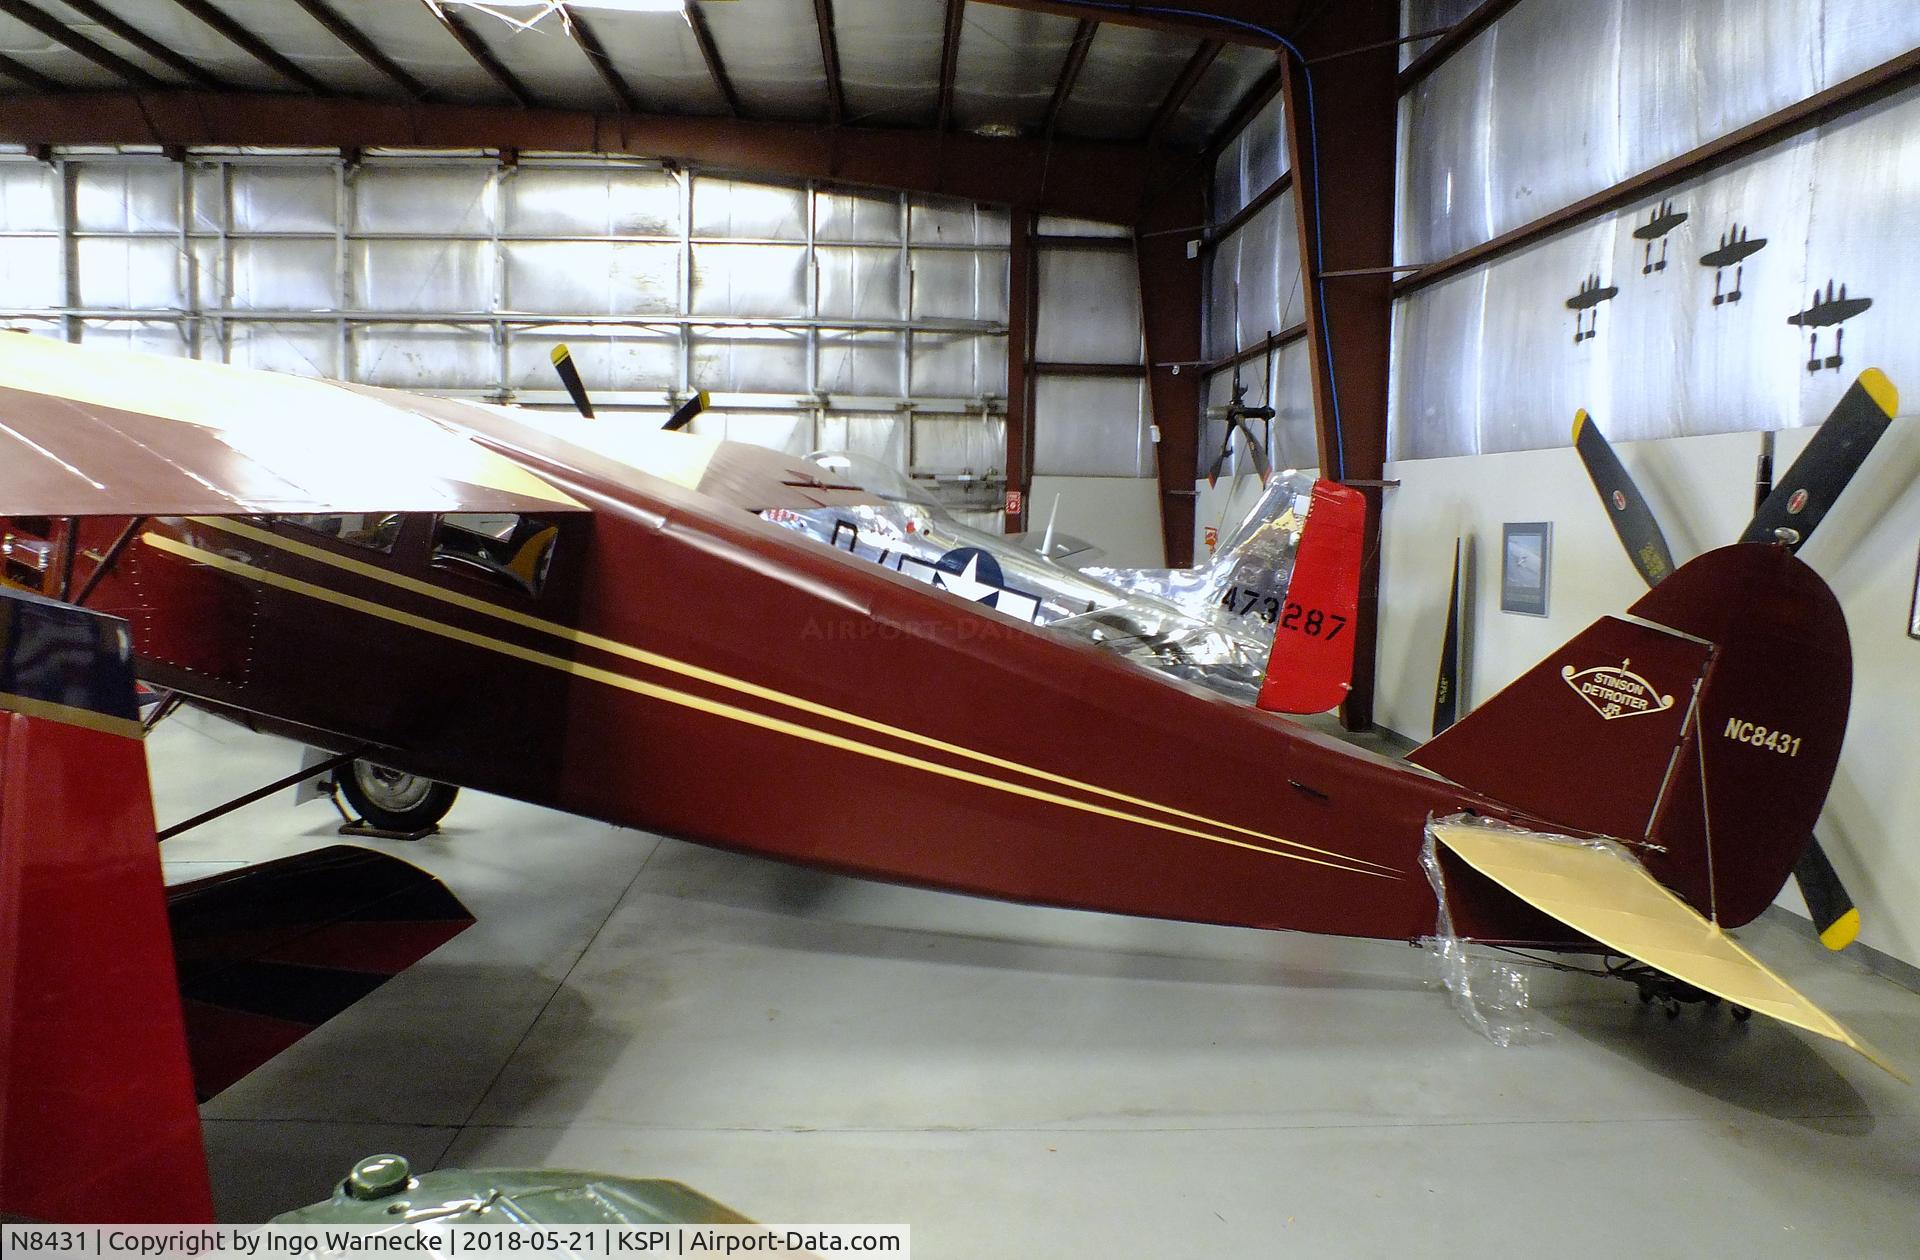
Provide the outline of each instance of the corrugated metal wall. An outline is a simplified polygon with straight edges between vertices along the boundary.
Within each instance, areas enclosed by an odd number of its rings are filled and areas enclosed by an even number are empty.
[[[852,447],[919,474],[995,481],[1004,475],[1009,216],[1005,209],[936,199],[759,183],[629,161],[530,155],[509,166],[486,154],[369,154],[356,164],[320,153],[193,152],[174,162],[157,153],[57,151],[53,162],[0,155],[0,317],[9,325],[85,342],[538,406],[567,406],[547,357],[557,341],[567,341],[599,406],[659,416],[695,388],[714,391],[716,408],[695,423],[706,432],[792,450]]]
[[[1877,364],[1899,380],[1920,381],[1920,346],[1904,330],[1920,307],[1920,250],[1912,233],[1920,173],[1920,91],[1909,91],[1704,175],[1651,193],[1642,204],[1590,221],[1402,298],[1396,309],[1392,453],[1397,460],[1565,445],[1573,410],[1584,405],[1619,439],[1776,428],[1818,423],[1858,369]],[[1920,45],[1920,5],[1888,0],[1523,0],[1402,98],[1398,262],[1436,262],[1611,187]],[[1819,337],[1789,321],[1831,283],[1874,304],[1845,323],[1842,353],[1829,326]],[[1408,1],[1403,19],[1410,34],[1449,6],[1439,0]],[[1763,243],[1734,265],[1714,266],[1728,241]],[[1601,296],[1582,312],[1569,306],[1586,287]]]
[[[1299,327],[1306,316],[1294,190],[1288,188],[1209,246],[1204,353],[1209,362],[1219,362],[1271,336]],[[1318,464],[1312,409],[1310,365],[1306,343],[1303,338],[1242,364],[1239,370],[1249,406],[1271,403],[1277,408],[1269,442],[1274,467],[1312,467]],[[1223,149],[1214,164],[1211,219],[1216,228],[1230,223],[1289,171],[1282,101],[1276,96]],[[1231,397],[1234,370],[1225,368],[1209,375],[1200,447],[1200,470],[1204,477],[1226,438],[1224,410]],[[1253,465],[1237,440],[1223,471],[1250,471]]]

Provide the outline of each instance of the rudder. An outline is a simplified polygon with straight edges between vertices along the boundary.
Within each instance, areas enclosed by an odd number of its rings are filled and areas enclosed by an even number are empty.
[[[1726,927],[1746,923],[1772,901],[1799,856],[1822,806],[1838,759],[1850,701],[1851,657],[1844,616],[1822,579],[1781,546],[1738,544],[1705,554],[1679,570],[1628,610],[1633,619],[1602,618],[1444,733],[1411,753],[1409,760],[1557,826],[1637,842],[1640,859],[1665,885]]]

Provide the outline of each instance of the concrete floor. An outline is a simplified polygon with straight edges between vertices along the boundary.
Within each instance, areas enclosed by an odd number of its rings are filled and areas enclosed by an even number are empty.
[[[203,1108],[219,1212],[246,1221],[320,1198],[357,1156],[398,1150],[419,1166],[552,1166],[681,1179],[762,1221],[911,1222],[918,1258],[1027,1256],[1700,1255],[1920,1256],[1920,1094],[1842,1049],[1757,1017],[1748,1026],[1693,1008],[1671,1024],[1619,984],[1540,972],[1532,992],[1547,1039],[1503,1050],[1470,1031],[1435,985],[1429,957],[1405,945],[1189,926],[1012,906],[862,883],[686,845],[466,793],[439,838],[389,848],[443,877],[480,918],[477,926]],[[1788,921],[1762,920],[1743,939],[1911,1071],[1920,1071],[1920,997],[1814,945]],[[187,713],[149,741],[162,825],[297,766],[294,747]],[[335,842],[330,809],[280,796],[166,844],[171,879]]]

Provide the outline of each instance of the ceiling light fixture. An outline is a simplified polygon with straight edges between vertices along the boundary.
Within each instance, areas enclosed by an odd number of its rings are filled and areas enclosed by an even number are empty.
[[[450,8],[464,8],[483,12],[521,30],[531,29],[549,15],[558,12],[564,20],[569,10],[596,10],[635,13],[674,14],[686,19],[688,0],[427,0],[428,6],[438,11]]]

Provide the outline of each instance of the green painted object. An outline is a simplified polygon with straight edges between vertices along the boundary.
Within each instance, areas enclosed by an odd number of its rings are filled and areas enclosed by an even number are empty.
[[[566,1170],[443,1170],[414,1176],[404,1156],[378,1154],[358,1162],[327,1200],[277,1216],[271,1223],[286,1225],[375,1224],[404,1226],[431,1223],[488,1224],[747,1224],[749,1219],[677,1181],[626,1178]]]

